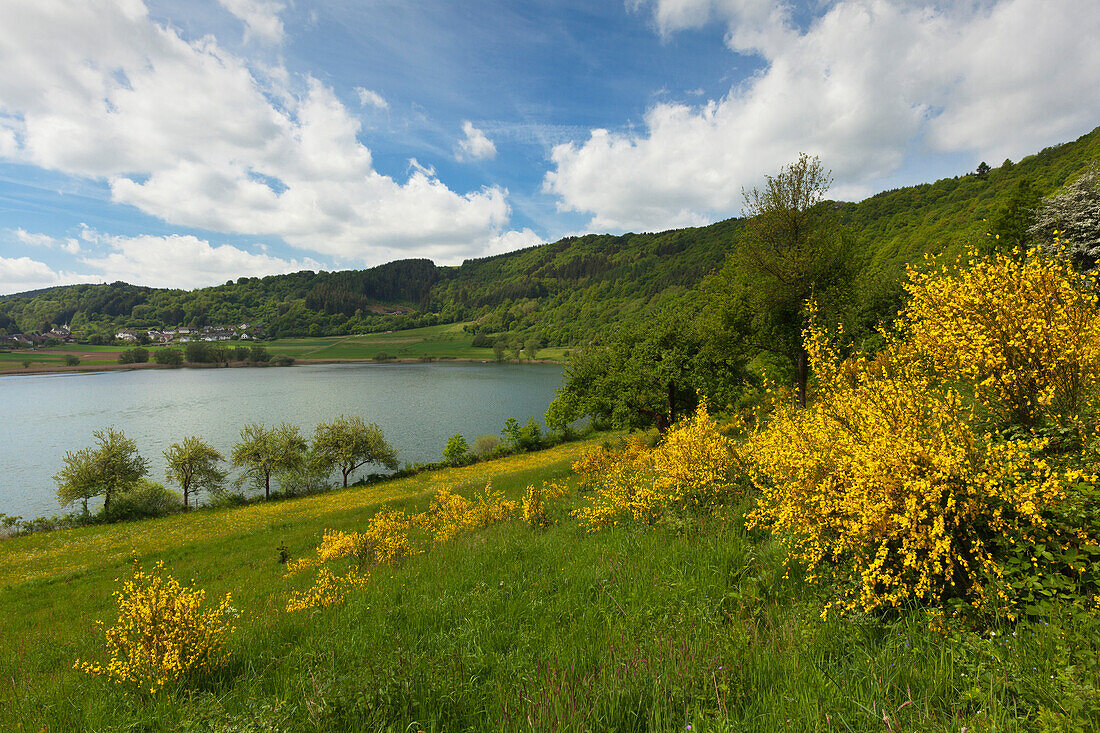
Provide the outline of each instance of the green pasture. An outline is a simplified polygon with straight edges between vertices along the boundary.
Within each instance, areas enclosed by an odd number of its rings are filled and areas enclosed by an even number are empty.
[[[797,567],[785,567],[783,546],[766,535],[745,531],[739,507],[714,517],[660,527],[624,526],[594,534],[577,525],[568,512],[587,498],[575,493],[550,506],[555,525],[543,531],[514,520],[433,546],[398,565],[375,568],[368,586],[339,607],[309,612],[285,613],[287,596],[309,583],[309,576],[284,578],[280,547],[294,557],[312,554],[325,528],[361,529],[381,506],[421,511],[443,486],[468,494],[489,482],[517,500],[527,484],[550,479],[574,484],[569,464],[604,436],[535,453],[300,499],[0,540],[0,731],[71,731],[1088,731],[1100,725],[1100,628],[1092,614],[1071,614],[974,633],[933,631],[919,608],[886,616],[821,616],[829,591],[806,586]],[[226,669],[150,696],[73,670],[75,659],[104,661],[101,621],[112,622],[114,591],[134,560],[147,568],[159,560],[180,580],[206,589],[210,601],[229,592],[241,613]]]
[[[280,339],[265,343],[271,354],[285,354],[296,359],[373,359],[383,354],[391,358],[472,359],[494,361],[496,356],[491,348],[475,348],[471,345],[473,337],[462,329],[465,324],[448,324],[392,332],[333,337]],[[537,351],[537,360],[561,360],[567,350],[559,348],[548,348]],[[507,358],[511,359],[515,356],[509,351]]]

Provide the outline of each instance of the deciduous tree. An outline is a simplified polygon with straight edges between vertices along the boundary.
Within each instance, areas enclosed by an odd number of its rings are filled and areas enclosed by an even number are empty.
[[[87,513],[87,502],[90,497],[104,496],[103,512],[107,512],[112,496],[132,486],[148,472],[147,463],[137,452],[136,443],[125,437],[122,432],[111,427],[93,432],[97,446],[66,453],[63,459],[64,466],[54,477],[58,487],[57,497],[60,504],[66,506],[78,499],[82,499],[84,512]]]
[[[177,483],[183,491],[184,506],[188,506],[189,493],[205,490],[209,492],[220,490],[227,474],[216,465],[224,460],[222,454],[199,437],[192,436],[170,446],[164,453],[167,466],[166,473],[166,480]]]
[[[776,176],[767,176],[764,188],[744,191],[744,212],[747,218],[739,246],[729,265],[740,271],[748,311],[753,319],[750,330],[757,346],[783,355],[791,360],[795,373],[800,407],[805,405],[809,367],[807,353],[802,343],[808,303],[813,298],[825,304],[829,299],[824,291],[849,285],[850,258],[847,244],[835,225],[832,210],[824,198],[832,182],[831,174],[824,169],[819,159],[803,153],[796,162],[783,167]]]
[[[351,473],[360,467],[369,463],[379,463],[393,470],[398,467],[397,452],[385,440],[381,430],[375,423],[367,424],[358,416],[349,417],[342,415],[331,423],[322,423],[317,426],[314,436],[312,450],[322,464],[339,470],[342,474],[344,487],[348,487],[348,478]]]
[[[264,483],[265,498],[270,498],[270,480],[273,473],[292,470],[302,458],[307,446],[305,440],[301,436],[298,427],[284,423],[278,428],[268,428],[262,423],[252,423],[241,430],[241,440],[234,447],[231,457],[233,465],[246,468],[246,475]]]

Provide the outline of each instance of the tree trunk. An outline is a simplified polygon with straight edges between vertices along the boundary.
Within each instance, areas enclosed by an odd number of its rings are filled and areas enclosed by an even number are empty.
[[[270,498],[270,473],[265,473],[265,500]]]
[[[346,488],[348,487],[348,478],[350,471],[342,471],[343,475],[343,487]]]

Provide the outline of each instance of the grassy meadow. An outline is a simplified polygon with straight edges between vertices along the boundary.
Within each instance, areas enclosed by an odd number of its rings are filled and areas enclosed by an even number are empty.
[[[823,592],[803,583],[797,568],[784,567],[784,549],[765,534],[745,531],[739,508],[661,528],[623,526],[593,533],[578,525],[568,511],[588,498],[575,492],[551,504],[552,527],[537,530],[518,519],[461,535],[371,574],[368,585],[334,608],[286,613],[287,596],[308,584],[307,577],[283,578],[280,547],[296,558],[312,554],[324,529],[360,530],[381,507],[421,511],[442,487],[468,495],[488,482],[516,500],[528,484],[551,480],[577,488],[569,465],[607,435],[538,452],[300,499],[7,539],[0,547],[0,730],[346,731],[585,730],[634,731],[792,731],[1091,730],[1100,720],[1097,628],[1090,615],[1071,615],[977,632],[933,632],[924,613],[822,617]],[[148,569],[159,559],[179,581],[206,589],[208,604],[228,592],[240,615],[228,666],[209,676],[150,695],[72,669],[74,661],[104,659],[102,628],[115,620],[114,592],[134,559]]]
[[[390,358],[401,359],[468,359],[493,361],[495,357],[492,348],[476,348],[471,345],[473,336],[462,329],[465,324],[457,323],[390,332],[331,337],[279,339],[264,343],[271,354],[284,354],[297,359],[373,359],[383,354]],[[564,357],[565,348],[547,348],[537,351],[537,360],[559,360]],[[515,358],[509,350],[508,358]]]

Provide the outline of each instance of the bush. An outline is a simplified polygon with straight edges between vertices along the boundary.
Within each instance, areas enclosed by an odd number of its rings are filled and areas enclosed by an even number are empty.
[[[149,350],[140,347],[136,347],[119,353],[118,362],[122,364],[145,363],[149,360]]]
[[[236,630],[232,624],[237,615],[231,605],[231,597],[228,593],[217,607],[202,609],[205,591],[181,586],[173,577],[163,575],[164,563],[159,561],[153,571],[148,573],[135,565],[133,575],[114,596],[119,604],[116,624],[105,631],[109,660],[106,665],[77,660],[73,667],[95,676],[102,675],[117,683],[131,684],[150,693],[193,674],[211,671],[223,665],[229,659],[224,641]]]
[[[460,465],[468,460],[469,456],[469,448],[466,440],[462,434],[455,434],[449,438],[443,452],[443,456],[446,461],[453,465]]]
[[[1071,462],[1053,460],[1051,429],[1038,426],[1046,420],[1089,439],[1093,418],[1081,410],[1096,394],[1100,330],[1092,288],[1063,262],[1034,258],[1019,263],[998,254],[953,274],[942,268],[910,274],[911,303],[900,315],[901,334],[873,357],[840,359],[831,339],[813,322],[804,338],[819,385],[817,399],[803,410],[781,405],[768,423],[747,441],[741,453],[761,494],[751,521],[787,538],[793,557],[806,564],[811,581],[829,577],[844,589],[839,608],[872,610],[916,603],[939,605],[954,598],[973,605],[1009,596],[1002,582],[1005,554],[997,548],[1027,546],[1050,533],[1050,518],[1082,475]],[[1080,545],[1089,535],[1080,524],[1060,535]],[[1013,430],[1004,430],[1006,420],[1018,423]]]
[[[64,362],[66,366],[77,366],[80,362],[79,358],[71,354],[69,354],[64,357]]]
[[[494,435],[481,435],[475,441],[472,450],[473,454],[480,459],[486,459],[496,454],[500,445],[500,441],[498,437]]]
[[[295,361],[294,358],[284,354],[280,354],[270,358],[270,363],[278,367],[287,367],[293,365]]]
[[[164,516],[178,512],[183,509],[182,497],[160,484],[146,479],[140,479],[136,484],[129,488],[114,494],[107,510],[102,516],[105,521],[112,522],[133,520]]]
[[[267,352],[266,347],[261,344],[253,344],[249,351],[249,361],[257,363],[266,363],[272,358]]]
[[[156,349],[152,353],[154,362],[161,365],[180,366],[183,364],[183,353],[181,349],[173,347],[164,347]]]

